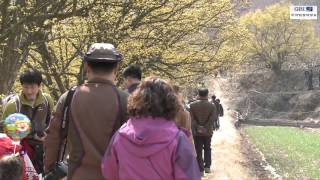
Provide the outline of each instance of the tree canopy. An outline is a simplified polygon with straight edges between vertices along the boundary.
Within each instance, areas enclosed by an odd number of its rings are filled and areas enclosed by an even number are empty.
[[[243,38],[241,42],[243,48],[242,54],[246,60],[254,61],[257,63],[263,63],[267,69],[268,68],[276,72],[280,72],[283,65],[291,63],[295,60],[299,60],[302,64],[304,62],[306,63],[316,51],[319,51],[319,38],[316,34],[316,29],[315,22],[313,21],[289,20],[289,4],[277,4],[268,7],[263,10],[258,10],[255,12],[251,12],[240,18],[239,28],[243,33],[246,38]]]
[[[30,54],[30,48],[33,46],[39,46],[43,43],[47,43],[46,33],[44,32],[52,27],[55,22],[60,22],[71,17],[76,17],[74,16],[82,17],[87,16],[88,12],[96,2],[95,0],[80,1],[74,0],[65,0],[61,1],[47,0],[4,0],[0,2],[0,69],[1,73],[0,80],[0,93],[6,93],[11,90],[13,84],[22,65],[28,60]]]
[[[114,44],[124,55],[125,60],[122,66],[135,63],[141,65],[144,71],[144,75],[155,75],[181,82],[189,82],[198,74],[208,73],[225,63],[224,58],[229,52],[221,53],[222,45],[235,34],[228,33],[236,21],[234,13],[239,4],[233,3],[229,0],[190,0],[174,1],[166,0],[157,2],[148,0],[130,1],[96,1],[65,1],[60,5],[61,9],[54,11],[54,7],[58,5],[56,1],[37,1],[28,4],[29,9],[33,9],[37,14],[28,14],[25,23],[21,26],[24,30],[19,37],[30,38],[24,48],[15,46],[18,52],[15,61],[11,60],[4,54],[1,63],[9,65],[3,67],[7,75],[1,80],[7,85],[0,88],[0,93],[6,93],[11,89],[18,72],[26,68],[33,68],[41,71],[45,76],[45,85],[56,99],[71,86],[81,82],[81,57],[91,43],[98,42],[106,42]],[[33,16],[44,17],[40,20],[35,18],[36,23],[31,22]],[[8,47],[8,43],[4,43],[2,47]],[[6,69],[10,64],[12,68]],[[15,5],[18,9],[21,6]]]

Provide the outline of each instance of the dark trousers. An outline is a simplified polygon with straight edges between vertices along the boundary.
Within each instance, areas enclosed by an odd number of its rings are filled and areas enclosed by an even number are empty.
[[[215,131],[219,130],[220,126],[220,121],[218,117],[216,121],[213,121],[213,127]]]
[[[211,164],[211,137],[213,136],[194,136],[194,140],[197,157],[197,161],[198,161],[199,168],[201,172],[204,171],[204,168],[210,168]],[[204,149],[204,161],[202,154]]]

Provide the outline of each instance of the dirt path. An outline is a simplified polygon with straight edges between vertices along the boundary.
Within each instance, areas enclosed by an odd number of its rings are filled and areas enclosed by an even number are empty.
[[[247,158],[242,154],[241,149],[241,137],[239,132],[235,128],[233,124],[233,119],[232,114],[228,112],[225,117],[220,120],[221,126],[219,131],[215,132],[212,138],[212,155],[213,165],[211,168],[213,171],[213,173],[207,174],[205,175],[204,180],[210,180],[215,179],[222,180],[226,179],[231,180],[250,179],[258,179],[253,175],[252,175],[247,164]]]
[[[247,180],[258,179],[250,168],[250,163],[248,163],[249,160],[243,152],[243,148],[241,148],[241,137],[240,132],[236,130],[234,125],[235,117],[234,111],[228,110],[228,104],[230,103],[227,92],[221,88],[221,84],[228,82],[219,81],[215,81],[209,82],[210,86],[209,91],[213,92],[217,97],[221,99],[224,106],[225,112],[225,116],[220,119],[220,130],[215,132],[212,138],[212,160],[213,164],[211,167],[212,173],[206,174],[203,180],[215,180],[213,179],[222,180]]]

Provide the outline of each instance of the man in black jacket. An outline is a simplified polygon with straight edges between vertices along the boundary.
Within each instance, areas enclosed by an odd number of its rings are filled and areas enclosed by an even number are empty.
[[[218,100],[220,101],[218,98],[217,100],[215,95],[214,94],[211,98],[211,103],[215,105],[217,112],[217,117],[215,120],[214,118],[213,127],[214,130],[218,130],[220,128],[219,119],[220,114],[219,111],[219,104]]]
[[[218,113],[219,117],[222,117],[224,114],[224,110],[222,105],[220,99],[216,99],[217,104],[218,104],[216,108],[217,108]]]
[[[205,170],[206,173],[210,173],[211,159],[211,140],[213,133],[213,122],[218,118],[217,110],[214,104],[210,103],[208,100],[208,89],[204,88],[198,90],[198,100],[190,104],[190,115],[191,115],[194,139],[198,162],[201,173],[203,175]],[[204,149],[204,159],[203,161],[202,152]]]
[[[125,82],[125,84],[127,91],[129,94],[133,93],[136,88],[137,88],[140,83],[142,76],[142,72],[140,66],[136,65],[130,65],[124,69],[123,74]]]

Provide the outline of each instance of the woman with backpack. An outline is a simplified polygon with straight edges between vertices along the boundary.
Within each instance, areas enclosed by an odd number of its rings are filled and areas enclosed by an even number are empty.
[[[101,167],[103,175],[107,179],[111,179],[115,180],[120,179],[160,179],[164,180],[177,179],[190,179],[195,180],[200,179],[200,173],[195,155],[185,133],[179,130],[176,125],[174,119],[178,111],[179,103],[174,91],[172,87],[166,81],[153,77],[149,77],[144,80],[133,94],[129,96],[128,103],[128,111],[130,118],[127,123],[122,126],[114,135],[103,158]]]

